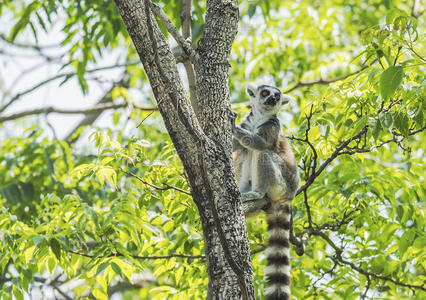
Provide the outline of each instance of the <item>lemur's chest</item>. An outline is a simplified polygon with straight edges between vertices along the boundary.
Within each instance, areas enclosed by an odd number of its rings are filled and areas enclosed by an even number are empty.
[[[256,133],[262,125],[268,122],[271,118],[271,116],[263,115],[259,115],[249,114],[245,120],[244,123],[243,127],[248,130],[254,133]]]

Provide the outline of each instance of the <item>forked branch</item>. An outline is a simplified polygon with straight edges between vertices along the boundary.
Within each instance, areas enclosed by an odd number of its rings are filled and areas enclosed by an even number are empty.
[[[176,27],[164,12],[161,8],[161,7],[156,4],[149,2],[151,7],[152,12],[156,15],[155,16],[159,18],[166,28],[168,32],[172,35],[175,40],[179,45],[191,61],[195,56],[195,52],[192,48],[191,43],[186,40],[185,39],[180,33],[178,29]]]

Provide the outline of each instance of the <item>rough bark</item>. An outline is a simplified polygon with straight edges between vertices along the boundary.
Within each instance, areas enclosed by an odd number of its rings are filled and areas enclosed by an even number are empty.
[[[189,178],[189,182],[194,201],[198,207],[203,229],[211,291],[215,299],[254,299],[251,262],[244,216],[243,218],[238,189],[234,178],[231,155],[231,120],[228,85],[229,54],[233,40],[237,32],[238,14],[237,1],[223,0],[208,0],[204,36],[200,43],[194,63],[197,77],[197,97],[200,116],[198,121],[179,76],[173,54],[150,11],[149,1],[133,0],[115,0],[117,6],[142,62],[169,133]]]

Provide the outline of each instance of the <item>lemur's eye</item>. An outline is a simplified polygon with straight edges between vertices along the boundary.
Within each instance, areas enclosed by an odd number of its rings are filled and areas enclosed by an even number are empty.
[[[279,101],[280,99],[280,93],[275,93],[275,95],[274,95],[276,100]]]
[[[266,97],[270,94],[268,90],[264,90],[261,92],[261,96],[263,97]]]

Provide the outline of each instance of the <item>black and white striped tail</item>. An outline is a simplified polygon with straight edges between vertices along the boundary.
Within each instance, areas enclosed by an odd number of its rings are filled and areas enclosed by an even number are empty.
[[[268,245],[266,249],[267,265],[264,271],[267,282],[267,286],[265,292],[268,300],[290,300],[290,272],[291,268],[290,261],[290,243],[289,239],[290,219],[290,200],[283,204],[273,203],[269,209],[268,209],[266,218],[268,226]]]

